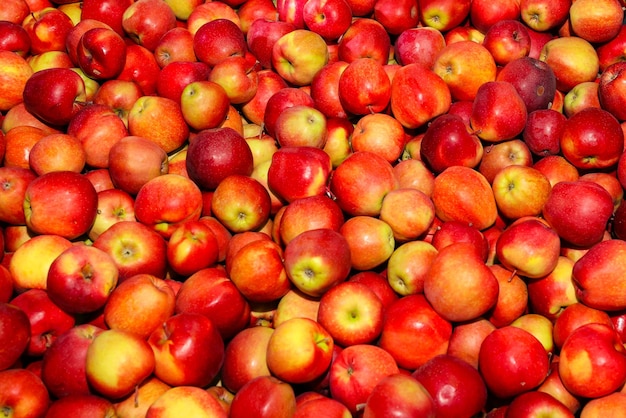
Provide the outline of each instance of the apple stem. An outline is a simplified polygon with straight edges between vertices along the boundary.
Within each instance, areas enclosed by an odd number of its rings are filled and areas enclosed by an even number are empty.
[[[508,279],[509,284],[514,278],[514,277],[517,273],[517,269],[513,270],[509,278]]]

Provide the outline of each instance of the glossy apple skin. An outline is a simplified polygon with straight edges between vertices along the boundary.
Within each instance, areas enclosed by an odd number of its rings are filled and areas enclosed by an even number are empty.
[[[108,25],[120,35],[123,36],[125,33],[122,24],[123,13],[132,2],[131,0],[106,0],[102,1],[98,0],[88,0],[82,4],[81,20],[88,19],[92,19],[100,21]]]
[[[0,403],[3,409],[8,409],[13,416],[36,417],[45,416],[50,404],[51,399],[46,387],[39,376],[35,372],[25,369],[19,368],[0,371]]]
[[[122,70],[125,64],[126,52],[126,45],[123,38],[112,29],[102,28],[93,28],[84,33],[81,37],[77,49],[77,58],[80,68],[90,77],[99,80],[103,80],[115,78]]]
[[[270,375],[266,362],[266,352],[269,339],[274,329],[269,327],[258,326],[244,329],[231,339],[226,346],[224,358],[224,363],[221,374],[224,385],[230,390],[236,393],[249,381],[259,376],[266,375]]]
[[[207,63],[211,67],[228,57],[235,56],[244,56],[247,50],[247,43],[242,31],[235,23],[225,18],[210,21],[200,27],[194,35],[194,50],[199,61]]]
[[[7,343],[0,351],[2,362],[0,362],[0,370],[4,370],[10,368],[19,358],[25,351],[29,343],[31,334],[30,329],[30,322],[28,317],[22,309],[10,303],[4,302],[0,304],[0,317],[2,320],[2,327],[0,327],[0,334]]]
[[[260,376],[251,380],[240,389],[232,400],[229,416],[233,418],[240,418],[249,417],[251,413],[255,413],[256,416],[270,418],[268,417],[284,418],[291,417],[295,413],[296,407],[296,400],[295,393],[291,385],[272,376]]]

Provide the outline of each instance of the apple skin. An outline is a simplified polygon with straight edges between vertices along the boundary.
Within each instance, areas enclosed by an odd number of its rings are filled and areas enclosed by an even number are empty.
[[[544,380],[548,373],[550,365],[548,355],[540,341],[524,329],[509,325],[496,329],[486,336],[481,346],[479,354],[479,370],[490,392],[497,397],[503,399],[510,398],[538,387]],[[520,359],[533,358],[532,363]]]
[[[184,119],[192,129],[199,131],[206,129],[215,128],[222,124],[227,116],[229,109],[230,102],[227,94],[223,87],[213,81],[205,80],[198,80],[187,84],[180,94],[181,109]]]
[[[393,115],[405,128],[414,129],[421,127],[434,118],[447,112],[451,106],[452,98],[451,91],[448,84],[434,71],[413,62],[400,68],[395,74],[391,83],[390,107]]]
[[[259,376],[246,383],[235,395],[231,404],[229,417],[234,418],[240,418],[249,417],[251,413],[259,417],[270,418],[268,417],[284,418],[293,417],[296,410],[296,396],[294,390],[291,385],[273,376]]]
[[[97,193],[91,182],[81,174],[69,171],[60,171],[58,172],[51,172],[38,177],[28,184],[24,198],[24,211],[27,225],[36,232],[40,234],[57,234],[68,239],[73,239],[87,232],[93,223],[97,212]]]
[[[428,68],[431,68],[437,55],[445,45],[445,38],[440,30],[431,26],[421,26],[407,29],[402,31],[397,37],[394,44],[394,56],[397,62],[402,65],[407,65],[411,63],[418,63],[423,65]]]
[[[430,243],[436,250],[440,251],[444,248],[454,243],[463,242],[469,243],[473,245],[479,258],[486,261],[488,257],[490,243],[482,232],[470,224],[462,221],[447,221],[437,224],[433,233],[430,239]]]
[[[568,337],[577,329],[589,323],[596,323],[603,324],[609,327],[615,327],[608,313],[594,308],[589,307],[579,302],[577,302],[565,307],[554,323],[553,332],[553,338],[556,347],[561,348]]]
[[[217,375],[224,361],[224,342],[219,332],[211,320],[202,314],[188,313],[180,313],[167,318],[161,327],[155,329],[147,338],[155,357],[155,375],[168,385],[175,386],[194,386],[203,387],[209,385]],[[211,354],[207,355],[205,350],[209,350]]]
[[[410,374],[431,394],[434,406],[434,411],[437,417],[448,417],[471,416],[483,410],[487,403],[487,389],[483,380],[478,371],[468,363],[461,359],[447,354],[441,354],[432,358]],[[450,392],[450,388],[456,388]]]
[[[465,361],[469,364],[478,369],[479,350],[485,337],[497,327],[491,322],[483,317],[469,322],[455,325],[451,336],[450,336],[447,354],[457,357]]]
[[[80,67],[88,77],[98,80],[112,79],[118,76],[124,67],[126,56],[126,45],[123,38],[114,30],[105,28],[94,28],[86,31],[81,37],[78,45],[76,54],[78,63]]]
[[[294,200],[286,206],[279,219],[275,219],[275,224],[278,224],[278,236],[274,239],[285,245],[289,244],[290,241],[303,232],[314,229],[325,228],[331,229],[338,232],[344,221],[344,214],[334,200],[324,195],[317,195]]]
[[[322,36],[326,40],[336,40],[348,29],[352,22],[352,11],[348,3],[344,0],[325,1],[313,0],[315,1],[305,2],[302,11],[302,15],[303,21],[306,27]]]
[[[0,334],[7,343],[0,351],[2,361],[0,364],[0,370],[5,370],[12,367],[26,350],[31,336],[30,325],[29,319],[25,312],[20,308],[12,304],[3,301],[0,305],[0,318],[2,318],[2,327],[0,327]]]
[[[296,105],[283,110],[276,121],[275,130],[275,139],[280,147],[299,147],[306,146],[322,149],[326,143],[327,135],[326,117],[322,112],[313,107],[300,105]]]
[[[572,3],[570,0],[562,0],[551,2],[546,2],[542,0],[525,0],[520,2],[520,8],[521,20],[533,30],[542,33],[558,28],[565,23],[569,16],[569,10]]]
[[[94,104],[107,105],[114,111],[124,123],[126,128],[128,125],[128,114],[136,100],[140,98],[143,94],[138,84],[132,81],[115,79],[102,82],[93,99]]]
[[[382,65],[387,64],[389,57],[391,46],[390,36],[383,25],[371,17],[363,17],[356,18],[342,36],[338,44],[338,60],[350,63],[359,58],[370,57]]]
[[[402,373],[398,373],[386,377],[380,380],[374,388],[368,398],[363,409],[363,418],[371,418],[396,415],[417,416],[428,418],[433,418],[436,416],[435,411],[435,405],[431,396],[422,384],[413,377]]]
[[[564,418],[573,418],[574,414],[562,403],[551,395],[540,391],[532,391],[517,395],[508,406],[506,416],[514,418],[519,417],[539,416],[545,413]]]
[[[31,40],[24,27],[17,23],[3,19],[0,24],[0,31],[3,35],[0,44],[0,50],[4,50],[13,51],[25,59],[30,53]]]
[[[125,35],[122,22],[124,11],[132,4],[132,0],[106,0],[102,1],[96,0],[88,0],[83,3],[81,11],[81,20],[90,19],[99,21],[105,23],[122,36]]]
[[[246,35],[246,42],[248,50],[256,56],[263,69],[271,69],[272,65],[272,52],[274,43],[284,35],[296,29],[293,23],[281,20],[275,20],[264,18],[260,18],[252,22]]]
[[[67,68],[52,68],[39,71],[28,78],[23,89],[23,99],[26,109],[47,123],[58,126],[67,125],[76,113],[84,106],[86,99],[85,83],[77,73]]]
[[[539,60],[546,62],[552,69],[555,73],[557,90],[566,93],[578,84],[582,82],[595,80],[599,71],[599,60],[596,52],[591,43],[582,38],[575,36],[568,37],[558,37],[550,40],[543,47],[540,53]]]
[[[398,188],[388,193],[383,200],[383,204],[381,208],[380,219],[386,222],[392,229],[395,242],[407,242],[422,236],[427,233],[435,218],[435,212],[434,205],[429,196],[418,190],[410,188]]]
[[[26,168],[16,167],[10,167],[4,166],[0,168],[0,182],[3,186],[0,190],[0,200],[2,204],[0,207],[0,220],[7,224],[16,225],[25,225],[26,223],[23,208],[23,203],[25,194],[27,187],[38,176],[31,170]]]
[[[212,67],[227,57],[236,56],[244,56],[247,50],[247,43],[241,28],[228,19],[222,18],[218,18],[210,21],[199,27],[194,34],[194,50],[199,61],[203,62]]]
[[[419,10],[420,22],[426,26],[436,29],[442,32],[446,32],[460,25],[466,19],[469,14],[471,2],[467,0],[456,2],[451,2],[443,0],[419,0]]]
[[[71,396],[92,394],[92,390],[88,385],[85,369],[85,362],[87,350],[93,339],[104,329],[91,324],[79,324],[67,330],[56,338],[44,354],[41,369],[41,377],[51,395],[60,398]]]
[[[23,94],[25,87],[33,72],[26,59],[11,51],[6,51],[2,50],[0,53],[0,64],[3,69],[0,73],[0,78],[2,87],[0,91],[2,94],[2,100],[0,100],[0,109],[5,112],[23,101]]]
[[[207,79],[211,70],[207,63],[195,61],[175,61],[164,66],[159,73],[156,86],[158,95],[175,101],[181,104],[181,94],[185,87],[190,83]]]
[[[552,272],[546,276],[528,283],[528,302],[533,311],[542,315],[550,319],[555,320],[562,312],[565,307],[577,302],[576,291],[572,278],[572,272],[574,261],[564,256],[559,256],[556,266]]]
[[[559,363],[559,374],[563,381],[564,386],[574,395],[589,398],[595,398],[608,395],[621,387],[626,379],[626,358],[621,341],[616,331],[612,328],[603,324],[592,323],[581,326],[572,332],[567,338],[561,347]]]
[[[399,372],[398,366],[392,356],[383,349],[375,345],[365,344],[358,344],[344,348],[333,361],[330,370],[330,378],[329,385],[331,397],[346,405],[352,414],[356,413],[358,405],[365,403],[378,383],[387,376],[393,375]]]
[[[152,95],[156,93],[156,86],[159,74],[161,69],[153,53],[142,45],[132,43],[126,47],[126,58],[124,67],[121,73],[116,78],[123,81],[133,81],[139,86],[143,95]]]
[[[54,7],[45,7],[39,10],[32,11],[21,23],[29,35],[31,42],[31,46],[30,51],[33,56],[48,51],[65,51],[65,39],[68,32],[73,28],[73,23],[70,18],[66,14]]]
[[[601,74],[598,85],[598,95],[599,103],[603,109],[609,112],[620,121],[624,121],[626,118],[626,113],[623,108],[624,104],[624,100],[619,96],[623,88],[623,81],[626,74],[625,72],[626,66],[624,62],[615,62],[607,67]]]
[[[602,240],[607,223],[613,212],[613,202],[609,193],[601,186],[595,183],[579,181],[563,181],[553,185],[552,190],[543,208],[542,213],[544,218],[564,241],[574,246],[588,248]],[[578,219],[587,219],[584,225],[575,221]],[[569,213],[565,217],[564,213]]]
[[[214,216],[233,233],[255,230],[259,229],[266,223],[269,218],[271,207],[271,202],[269,194],[266,188],[258,181],[251,177],[237,174],[233,174],[223,179],[214,191],[211,202],[211,209]]]
[[[507,81],[513,84],[526,106],[528,113],[541,109],[548,109],[553,100],[556,93],[556,77],[551,67],[546,63],[535,58],[525,56],[514,60],[506,64],[497,74],[496,81]]]
[[[126,35],[132,39],[137,44],[142,46],[151,51],[154,51],[161,37],[169,30],[176,26],[176,17],[172,9],[166,2],[162,2],[151,0],[141,0],[133,3],[127,7],[122,16],[122,26]]]
[[[304,29],[296,29],[281,36],[272,46],[272,66],[278,74],[290,84],[297,86],[302,86],[309,85],[316,73],[328,63],[329,57],[328,46],[322,37],[315,32]]]
[[[86,153],[80,140],[72,135],[64,134],[50,134],[35,143],[31,149],[28,157],[30,168],[38,175],[53,171],[60,171],[65,170],[77,172],[82,172],[85,166],[86,160]]]
[[[452,333],[452,324],[437,313],[422,294],[415,294],[401,297],[386,308],[382,334],[377,345],[393,356],[399,367],[409,370],[414,370],[436,355],[443,354],[447,351],[449,339]],[[418,344],[419,341],[421,349],[416,351],[408,352],[402,348],[412,344]]]
[[[200,131],[190,143],[187,152],[186,167],[190,178],[203,190],[214,190],[223,179],[233,174],[237,174],[249,176],[253,169],[253,156],[249,146],[241,134],[231,128],[215,128]]]
[[[179,313],[186,312],[203,314],[213,321],[224,341],[228,341],[245,328],[248,323],[250,315],[250,306],[222,268],[210,267],[198,271],[187,278],[176,295],[175,312]]]
[[[522,135],[524,141],[533,154],[542,157],[542,156],[559,154],[560,150],[560,141],[567,117],[562,113],[552,109],[539,109],[528,113],[527,122]]]
[[[0,14],[0,18],[4,21],[7,21],[12,23],[21,25],[25,17],[29,14],[30,10],[29,4],[24,0],[12,0],[7,3]]]
[[[53,400],[50,405],[46,414],[47,418],[58,418],[70,415],[74,416],[78,418],[98,415],[105,416],[108,414],[115,414],[115,407],[111,401],[100,396],[89,394],[84,395],[71,395],[61,398]]]
[[[623,6],[618,2],[610,0],[605,0],[595,3],[588,0],[584,0],[576,6],[574,1],[569,14],[569,23],[572,33],[592,43],[600,44],[610,41],[616,37],[623,23],[624,13]],[[590,7],[595,11],[592,17],[584,12]],[[597,26],[601,22],[601,26]]]
[[[227,418],[228,414],[224,407],[220,402],[209,390],[194,386],[177,386],[175,387],[170,387],[154,399],[153,403],[149,404],[143,416],[147,418],[172,418],[178,416],[181,407],[188,411],[195,416],[206,418]]]
[[[167,243],[167,254],[168,264],[175,273],[183,277],[187,277],[204,268],[211,266],[217,262],[219,257],[219,244],[217,238],[210,226],[199,220],[185,222],[178,226],[173,232]]]
[[[506,19],[494,23],[487,31],[482,43],[492,54],[496,63],[501,66],[505,66],[512,61],[529,56],[531,45],[531,38],[526,25],[517,19]]]
[[[339,78],[338,91],[338,95],[342,106],[348,114],[355,115],[366,115],[372,113],[379,113],[386,109],[389,103],[391,95],[391,82],[382,64],[372,58],[365,57],[353,59],[342,72]]]
[[[490,27],[494,25],[498,21],[514,19],[519,19],[520,15],[520,3],[516,1],[511,1],[507,0],[499,2],[496,4],[483,0],[479,0],[472,3],[470,8],[469,17],[471,24],[481,32],[486,33]]]
[[[297,105],[304,105],[312,107],[315,107],[315,103],[310,94],[303,89],[292,87],[286,87],[279,90],[268,99],[264,116],[263,123],[267,134],[275,138],[275,131],[276,121],[284,109]]]
[[[224,357],[224,363],[221,373],[222,379],[224,386],[235,393],[239,391],[248,381],[260,376],[269,376],[270,372],[267,366],[266,360],[267,344],[275,328],[259,326],[244,329],[232,338],[226,345]]]
[[[0,406],[14,417],[41,417],[45,416],[51,402],[51,398],[45,385],[40,378],[35,372],[22,368],[17,368],[0,371]]]

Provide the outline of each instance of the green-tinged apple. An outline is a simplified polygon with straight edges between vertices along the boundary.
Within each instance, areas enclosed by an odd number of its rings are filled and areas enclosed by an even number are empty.
[[[254,123],[248,123],[243,125],[245,139],[248,144],[253,155],[253,165],[255,168],[261,164],[271,160],[273,155],[279,148],[275,139],[263,132],[262,126]]]
[[[343,349],[333,361],[330,370],[329,387],[332,398],[337,400],[347,406],[351,413],[355,414],[359,405],[365,404],[379,382],[388,376],[399,373],[399,369],[393,357],[383,349],[375,345],[367,344],[356,344]]]
[[[593,107],[600,108],[601,106],[599,96],[599,83],[595,81],[585,81],[587,82],[582,82],[572,88],[563,98],[563,113],[568,118],[582,110],[589,107]]]
[[[528,305],[529,294],[527,283],[516,273],[504,267],[500,264],[491,264],[489,267],[497,280],[499,289],[498,294],[498,298],[493,308],[484,316],[490,323],[499,328],[510,324],[526,312]]]
[[[329,189],[342,209],[350,215],[379,215],[382,205],[382,200],[386,194],[397,187],[397,181],[393,172],[393,166],[381,156],[367,151],[354,152],[340,164],[334,171],[330,179]]]
[[[91,228],[97,213],[97,193],[92,183],[82,174],[70,171],[57,171],[44,174],[31,181],[25,191],[24,202],[24,212],[26,223],[34,232],[41,234],[56,234],[69,239],[74,239],[87,232]]]
[[[250,101],[256,94],[258,87],[258,75],[255,67],[257,61],[246,58],[253,56],[249,54],[246,56],[233,56],[224,58],[212,67],[208,77],[209,81],[215,82],[224,88],[230,103],[239,105]]]
[[[451,90],[443,77],[435,71],[412,62],[400,68],[395,74],[391,83],[390,105],[393,116],[406,128],[413,129],[421,127],[434,118],[447,112],[450,108],[452,99]]]
[[[51,395],[57,398],[62,398],[72,395],[88,395],[93,393],[88,383],[85,368],[87,350],[93,340],[104,329],[91,324],[79,324],[59,335],[45,352],[41,366],[41,378]]]
[[[338,284],[325,292],[320,299],[317,321],[329,332],[335,343],[343,347],[359,344],[366,344],[374,342],[380,335],[383,326],[384,310],[383,304],[376,294],[364,284],[352,281],[347,281]]]
[[[222,268],[210,267],[201,270],[188,277],[180,288],[176,295],[175,311],[179,313],[186,312],[203,314],[213,321],[225,341],[230,339],[240,331],[248,324],[250,313],[250,306]]]
[[[487,403],[487,389],[484,382],[477,369],[465,361],[461,359],[448,354],[441,354],[432,358],[410,374],[430,393],[433,403],[436,417],[449,417],[472,416],[483,410]]]
[[[436,355],[446,353],[452,332],[452,324],[437,313],[426,299],[422,293],[401,297],[386,308],[382,334],[377,345],[392,355],[399,367],[409,370],[414,370]],[[405,350],[404,348],[411,346],[420,348],[415,350]]]
[[[586,305],[593,308],[611,311],[617,311],[626,307],[626,302],[618,290],[621,285],[623,268],[620,260],[626,255],[626,248],[623,241],[618,239],[613,239],[594,244],[572,267],[572,280],[575,287],[577,298]]]
[[[561,242],[556,230],[547,225],[544,221],[534,217],[520,219],[504,229],[496,241],[496,254],[498,261],[510,270],[522,276],[529,278],[538,278],[543,277],[551,273],[557,265],[561,248]]]
[[[150,139],[155,142],[168,153],[176,150],[183,146],[188,139],[189,135],[189,128],[183,116],[180,104],[174,100],[158,96],[143,96],[135,101],[128,114],[128,130],[130,135],[137,136],[142,136]]]
[[[0,305],[0,318],[3,325],[0,328],[0,335],[6,343],[0,350],[0,371],[12,368],[26,350],[31,336],[30,323],[28,316],[22,309],[10,303],[2,302]]]
[[[255,165],[250,177],[262,184],[269,194],[270,200],[270,215],[275,215],[285,206],[285,202],[277,196],[269,186],[268,179],[269,170],[272,163],[271,154],[268,159]],[[257,144],[261,146],[267,145],[275,148],[274,151],[277,151],[274,140],[267,136],[267,141],[263,140],[266,144]],[[265,222],[264,227],[270,224],[274,225],[275,217],[270,216],[270,218]],[[255,140],[245,139],[251,146],[252,151],[254,141],[255,142],[260,142]]]
[[[159,73],[156,86],[156,92],[158,96],[170,99],[180,104],[182,92],[187,85],[193,82],[207,80],[211,70],[208,64],[195,60],[190,61],[179,61],[173,62],[163,67]]]
[[[227,269],[230,278],[246,299],[251,302],[266,303],[277,301],[288,292],[292,285],[283,262],[284,256],[282,247],[270,239],[261,239],[244,244],[230,259],[227,254]]]
[[[387,280],[392,289],[398,294],[403,296],[423,293],[425,277],[432,263],[438,252],[436,248],[430,243],[420,240],[414,240],[402,244],[395,249],[387,261]]]
[[[271,202],[269,194],[266,188],[258,181],[251,177],[237,174],[233,174],[223,179],[215,189],[211,201],[211,208],[213,215],[233,233],[256,230],[263,226],[269,218],[271,207]]]
[[[251,416],[251,414],[260,418],[288,418],[294,416],[296,409],[296,396],[293,387],[287,382],[273,376],[260,376],[251,380],[247,383],[237,392],[232,400],[231,404],[229,418],[246,418]]]
[[[463,359],[474,367],[478,369],[478,363],[480,347],[486,336],[494,330],[496,326],[488,320],[482,317],[475,320],[460,324],[456,324],[449,339],[447,354]]]
[[[525,128],[527,117],[527,109],[524,101],[511,83],[502,81],[487,81],[479,87],[474,98],[472,110],[470,117],[470,124],[473,131],[481,139],[488,142],[499,142],[516,138]]]
[[[434,173],[439,173],[451,166],[463,166],[471,168],[477,167],[483,158],[484,150],[482,143],[476,133],[470,131],[460,115],[453,114],[445,114],[437,117],[429,123],[420,145],[420,159],[429,166]]]
[[[498,296],[498,282],[493,273],[476,251],[472,244],[458,242],[441,249],[433,260],[424,280],[424,295],[435,311],[447,320],[456,322],[471,320],[483,315],[496,303]]]
[[[434,203],[437,217],[444,221],[453,220],[466,222],[480,230],[486,229],[495,223],[497,216],[497,207],[490,184],[481,173],[470,168],[461,166],[453,166],[446,169],[435,178],[433,193],[431,197]]]
[[[51,402],[51,398],[45,385],[40,378],[35,372],[22,368],[18,368],[0,371],[0,406],[5,413],[13,417],[41,417],[45,416]]]
[[[339,232],[347,241],[350,251],[350,256],[352,268],[356,270],[363,271],[370,270],[382,265],[389,259],[395,248],[395,241],[393,231],[390,225],[378,218],[365,215],[356,215],[346,220],[340,228]]]
[[[577,36],[570,36],[566,37],[557,37],[547,42],[543,47],[540,53],[539,59],[547,63],[555,73],[557,90],[559,90],[565,94],[575,86],[582,82],[595,80],[599,71],[599,61],[597,53],[592,44],[586,40]]]
[[[73,64],[70,59],[68,53],[61,51],[48,51],[35,55],[29,55],[26,59],[33,70],[34,73],[44,69],[53,68],[72,68]],[[96,81],[87,77],[82,80]]]
[[[167,259],[168,265],[175,273],[185,277],[189,276],[204,268],[211,266],[217,262],[219,257],[219,244],[217,238],[210,227],[200,220],[191,220],[182,223],[175,228],[167,243]]]
[[[415,377],[401,373],[397,373],[381,379],[371,392],[367,400],[363,409],[363,418],[372,418],[405,414],[429,418],[435,418],[435,405],[432,397],[426,389]]]
[[[14,288],[19,291],[36,288],[37,289],[46,289],[47,283],[47,276],[51,265],[56,258],[64,251],[72,246],[72,242],[64,237],[53,234],[43,234],[34,236],[14,250],[9,261],[8,267],[13,283]]]
[[[486,336],[481,346],[479,354],[479,370],[491,394],[501,399],[507,399],[536,388],[546,379],[550,366],[548,354],[539,340],[526,330],[509,325],[496,329]]]
[[[23,86],[23,102],[28,111],[50,125],[62,126],[67,125],[73,117],[86,103],[86,96],[85,83],[77,73],[68,68],[50,68],[33,73],[27,80]],[[15,82],[20,82],[18,77]]]
[[[228,414],[220,402],[205,389],[196,386],[186,385],[182,385],[169,388],[154,400],[154,402],[147,408],[145,418],[174,418],[179,416],[183,407],[185,413],[200,418],[227,418]]]
[[[591,323],[582,326],[573,331],[564,342],[559,354],[559,373],[566,388],[574,395],[586,398],[596,398],[607,395],[620,389],[626,380],[626,359],[625,350],[620,338],[615,329],[606,325],[597,323]]]
[[[166,240],[157,232],[150,227],[134,220],[121,220],[113,224],[99,235],[93,242],[93,246],[106,252],[114,259],[118,268],[119,283],[139,273],[145,273],[164,278],[166,273]]]
[[[180,313],[167,318],[162,325],[154,330],[148,338],[148,342],[154,354],[155,360],[154,375],[165,383],[172,386],[189,386],[206,387],[214,380],[221,368],[224,361],[224,342],[217,328],[209,318],[201,314],[195,313]]]
[[[79,173],[83,171],[86,163],[86,153],[80,140],[74,136],[60,133],[47,135],[35,143],[31,149],[28,156],[30,168],[38,175],[54,171],[61,171],[65,170]]]
[[[543,0],[521,0],[519,4],[520,10],[520,18],[528,27],[538,32],[547,32],[551,30],[560,28],[565,23],[569,16],[569,10],[572,4],[572,0],[561,0],[546,2]]]
[[[518,219],[527,216],[533,216],[541,214],[544,205],[550,193],[552,187],[547,177],[537,169],[532,167],[521,165],[512,165],[503,168],[496,174],[492,182],[492,188],[498,209],[503,216],[509,219]]]
[[[45,290],[41,289],[29,289],[19,294],[8,302],[22,310],[28,317],[30,324],[30,336],[26,350],[24,354],[31,357],[42,357],[53,342],[61,335],[75,326],[76,322],[75,317],[64,311],[52,302]]]
[[[276,327],[269,339],[266,356],[267,365],[271,373],[279,379],[289,383],[303,383],[310,382],[319,377],[330,367],[333,354],[333,339],[329,332],[317,322],[308,318],[293,318]]]
[[[513,326],[518,327],[527,331],[533,335],[540,341],[547,353],[551,354],[555,352],[555,346],[553,336],[553,322],[543,315],[532,313],[525,313],[513,321],[510,325]]]
[[[55,258],[48,271],[46,289],[50,299],[62,309],[70,313],[88,313],[97,311],[105,305],[111,293],[118,283],[118,269],[112,257],[104,251],[95,247],[86,245],[75,245],[65,250]]]
[[[292,283],[301,291],[311,296],[320,297],[331,288],[346,280],[352,266],[351,259],[351,251],[348,240],[341,233],[329,228],[319,228],[305,231],[295,236],[285,247],[283,258],[286,273]]]
[[[115,187],[133,196],[137,194],[143,185],[155,177],[168,173],[168,155],[160,146],[150,139],[138,136],[125,136],[111,146],[109,151],[108,168],[111,179]]]
[[[287,33],[281,37],[273,44],[271,61],[273,67],[277,73],[289,83],[293,85],[300,86],[309,85],[316,73],[328,63],[329,57],[328,46],[322,37],[318,34],[312,31],[304,29],[297,29]]]
[[[203,203],[202,194],[198,186],[190,179],[181,175],[167,173],[156,177],[144,184],[138,192],[135,198],[135,215],[138,221],[152,228],[168,239],[176,225],[189,220],[197,220],[201,217]],[[165,195],[168,199],[162,199]]]
[[[0,72],[1,87],[0,91],[2,99],[0,101],[0,108],[4,113],[15,105],[22,102],[23,98],[22,94],[26,85],[27,81],[33,73],[32,69],[25,58],[12,51],[2,50],[0,53],[0,68],[3,68]]]
[[[543,217],[565,242],[576,247],[590,247],[603,239],[607,224],[613,212],[613,201],[611,195],[601,186],[596,183],[578,180],[576,181],[563,181],[554,185],[542,211]],[[584,223],[577,222],[580,219],[586,219]]]
[[[293,23],[281,20],[277,20],[274,16],[274,18],[260,18],[255,20],[251,23],[246,35],[246,41],[248,50],[258,59],[260,65],[265,69],[271,69],[272,63],[272,53],[274,43],[284,35],[296,29]]]
[[[255,327],[246,328],[233,337],[226,345],[224,357],[224,363],[221,372],[221,376],[224,386],[235,393],[239,391],[244,385],[253,379],[260,376],[269,376],[270,372],[267,366],[266,358],[268,342],[275,328],[259,326]]]
[[[223,179],[233,174],[237,174],[249,176],[253,169],[253,156],[249,146],[241,134],[233,128],[219,128],[205,129],[198,133],[189,144],[186,161],[186,168],[190,179],[194,181],[202,190],[214,190]]]
[[[145,339],[167,319],[175,312],[176,297],[171,286],[163,279],[147,274],[140,273],[121,282],[111,293],[104,309],[104,320],[109,328],[132,334]]]
[[[268,187],[278,198],[285,202],[290,203],[299,199],[315,196],[324,196],[327,192],[329,178],[332,170],[332,163],[328,154],[320,148],[312,146],[288,146],[281,147],[273,154],[267,175]]]
[[[433,67],[434,73],[441,77],[445,82],[449,88],[451,95],[454,100],[473,100],[480,86],[489,81],[495,81],[496,77],[496,64],[493,57],[487,48],[480,44],[472,41],[461,41],[447,44],[436,57]]]
[[[471,1],[466,0],[455,2],[451,2],[439,0],[419,0],[419,10],[420,22],[426,26],[436,29],[442,32],[446,32],[460,25],[466,19],[469,14]]]
[[[280,147],[305,147],[323,148],[326,142],[327,136],[326,116],[321,112],[313,107],[301,105],[296,105],[283,110],[278,117],[275,124],[275,138]]]
[[[276,121],[284,109],[297,105],[304,105],[312,107],[316,107],[315,102],[309,93],[305,89],[294,87],[284,87],[279,90],[268,98],[263,117],[263,123],[265,130],[271,137],[275,137],[275,127]]]
[[[206,80],[200,80],[189,83],[183,90],[180,99],[182,113],[185,120],[190,127],[199,131],[205,129],[215,128],[221,124],[225,119],[228,113],[230,101],[223,87],[214,81]]]

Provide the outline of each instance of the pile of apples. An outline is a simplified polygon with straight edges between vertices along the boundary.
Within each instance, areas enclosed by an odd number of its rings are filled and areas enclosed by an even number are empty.
[[[626,27],[623,2],[613,0],[1,0],[0,29],[0,415],[14,418],[59,417],[272,417],[585,417],[626,416],[626,153]]]

